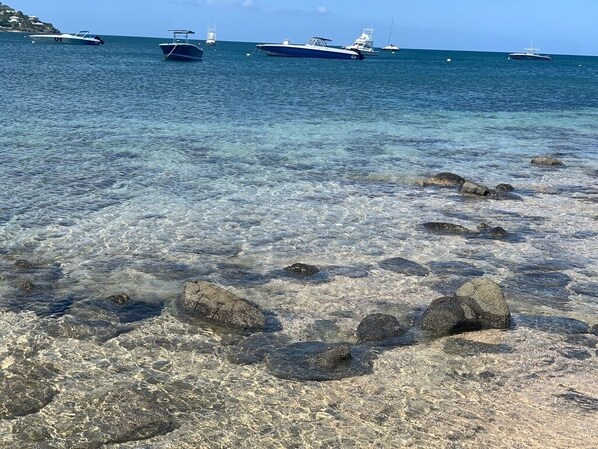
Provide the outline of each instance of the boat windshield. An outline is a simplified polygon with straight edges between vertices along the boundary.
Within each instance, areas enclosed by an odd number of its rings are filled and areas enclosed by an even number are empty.
[[[170,30],[173,34],[173,42],[178,42],[183,39],[187,42],[188,42],[190,33],[191,34],[195,34],[194,31],[188,30]]]
[[[326,38],[318,37],[312,37],[307,43],[306,45],[317,46],[327,47],[327,42],[330,42],[331,40]]]

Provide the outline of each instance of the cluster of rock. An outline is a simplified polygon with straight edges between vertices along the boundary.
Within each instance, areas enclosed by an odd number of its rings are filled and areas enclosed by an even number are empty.
[[[319,341],[298,342],[293,343],[267,329],[267,315],[256,305],[219,286],[203,281],[190,282],[185,285],[180,305],[184,314],[225,329],[253,334],[240,343],[232,346],[230,359],[237,363],[250,363],[265,362],[269,370],[279,377],[302,380],[329,380],[370,373],[374,356],[370,349],[371,345],[391,347],[414,343],[422,339],[438,337],[466,331],[495,328],[502,329],[509,327],[510,312],[501,289],[495,282],[487,278],[479,278],[465,283],[452,296],[435,299],[420,316],[410,321],[408,326],[392,315],[377,313],[369,314],[360,322],[355,333],[355,342],[327,343]],[[301,273],[305,271],[318,272],[303,264],[293,264],[294,269]]]
[[[423,180],[423,186],[446,187],[457,187],[461,195],[469,197],[491,198],[500,199],[510,199],[521,200],[519,196],[512,193],[515,189],[512,185],[504,183],[499,184],[492,189],[484,185],[470,181],[456,174],[446,172],[442,172]]]

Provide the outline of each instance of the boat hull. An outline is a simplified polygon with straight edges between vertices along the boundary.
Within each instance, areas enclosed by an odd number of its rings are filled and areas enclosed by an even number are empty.
[[[176,61],[201,61],[203,54],[203,50],[194,44],[186,43],[164,43],[159,45],[164,55],[164,59]]]
[[[519,54],[515,53],[509,55],[509,58],[515,60],[531,60],[546,61],[550,61],[552,60],[550,56],[546,55],[539,55]]]
[[[356,51],[327,47],[323,48],[316,46],[296,45],[274,44],[258,44],[257,48],[269,56],[283,57],[306,58],[335,59],[356,60],[360,60],[364,58],[363,54]]]
[[[29,35],[29,37],[33,43],[50,44],[82,45],[96,46],[104,43],[103,41],[97,38],[75,36],[73,35],[66,35]]]

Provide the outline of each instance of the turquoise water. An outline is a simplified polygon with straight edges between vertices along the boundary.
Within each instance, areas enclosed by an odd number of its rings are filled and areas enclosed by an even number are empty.
[[[504,428],[521,423],[516,442],[523,447],[578,446],[597,434],[595,425],[574,431],[587,412],[556,401],[569,388],[595,399],[596,338],[586,333],[582,342],[528,324],[543,317],[598,324],[598,126],[598,58],[553,55],[553,62],[510,61],[501,53],[405,50],[360,62],[270,58],[254,52],[255,44],[223,42],[205,51],[202,63],[163,62],[158,44],[164,39],[108,37],[103,47],[33,45],[22,34],[0,34],[0,161],[0,366],[37,385],[29,365],[52,367],[55,396],[40,412],[0,422],[0,447],[21,447],[43,440],[56,447],[235,447],[439,447],[455,442],[462,447],[513,447]],[[404,316],[480,273],[491,277],[504,287],[517,326],[506,332],[485,331],[470,338],[514,346],[514,353],[470,358],[447,355],[443,341],[383,353],[376,361],[373,375],[331,383],[296,383],[275,379],[262,365],[238,366],[227,361],[221,335],[177,321],[170,309],[186,281],[204,279],[225,286],[274,313],[290,341],[350,341],[362,317],[374,311]],[[87,431],[80,416],[96,416],[84,405],[117,385],[190,401],[165,400],[176,429],[134,444]],[[446,170],[490,186],[510,182],[521,200],[465,200],[454,190],[421,187],[423,178]],[[508,241],[429,235],[420,225],[428,221],[445,221],[473,228],[482,222],[505,228],[515,237]],[[324,271],[318,282],[293,282],[278,272],[293,262],[313,263]],[[411,277],[380,268],[383,260],[403,256],[431,269],[427,277]],[[490,386],[459,377],[454,372],[478,374],[499,364],[497,383]],[[542,154],[558,156],[566,165],[556,169],[531,166],[531,157]],[[126,310],[106,306],[106,297],[125,291],[136,303]],[[502,395],[528,405],[506,412]],[[36,268],[18,271],[16,260],[27,260]],[[571,348],[590,354],[572,362]],[[546,426],[546,416],[559,420],[559,426]],[[23,291],[22,282],[33,282],[33,292]]]

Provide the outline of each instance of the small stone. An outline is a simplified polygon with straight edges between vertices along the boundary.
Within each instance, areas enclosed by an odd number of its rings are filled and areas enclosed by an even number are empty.
[[[303,276],[309,276],[317,273],[320,271],[318,267],[302,263],[295,263],[291,265],[286,267],[285,266],[285,270],[298,275]]]
[[[508,234],[506,230],[501,227],[492,227],[494,228],[490,228],[487,232],[488,236],[494,239],[503,239],[507,238]]]
[[[488,187],[478,184],[472,182],[466,181],[461,187],[459,191],[460,194],[470,196],[480,196],[485,197],[490,196],[492,192]]]
[[[122,294],[111,295],[106,299],[120,305],[124,304],[130,301],[130,297],[125,293],[120,293]]]
[[[550,156],[536,156],[538,157],[534,157],[531,161],[532,164],[539,165],[561,166],[564,165],[562,161],[554,157]]]
[[[18,285],[19,290],[26,291],[32,291],[36,288],[35,284],[29,281],[27,282],[25,282]]]
[[[19,269],[29,269],[33,267],[33,265],[32,263],[28,261],[23,259],[18,259],[20,260],[15,261],[14,266]]]
[[[515,189],[512,185],[503,183],[499,184],[495,187],[495,189],[496,191],[501,192],[511,192],[515,190]]]

